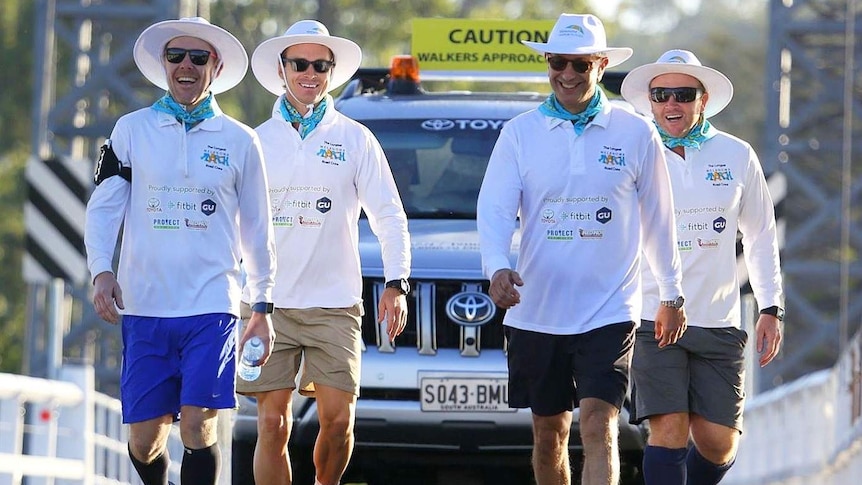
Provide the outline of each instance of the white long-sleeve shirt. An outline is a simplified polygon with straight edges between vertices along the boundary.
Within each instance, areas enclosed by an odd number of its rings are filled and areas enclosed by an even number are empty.
[[[251,128],[223,114],[213,99],[215,116],[203,121],[189,131],[173,117],[148,107],[125,115],[117,121],[110,139],[113,150],[124,165],[133,168],[131,184],[115,175],[96,187],[87,205],[85,236],[89,269],[93,278],[104,271],[111,271],[119,228],[123,223],[122,242],[117,275],[125,305],[124,314],[157,317],[176,317],[210,313],[230,313],[238,316],[242,291],[241,260],[244,266],[252,301],[270,301],[275,269],[275,251],[262,152],[258,138]]]
[[[578,137],[569,121],[545,116],[536,109],[514,118],[504,126],[491,156],[478,201],[478,225],[484,273],[490,279],[497,270],[510,267],[509,255],[514,231],[520,216],[521,240],[516,268],[523,280],[520,303],[507,311],[503,324],[522,329],[552,334],[580,334],[615,322],[639,321],[641,312],[640,270],[642,250],[660,277],[663,299],[672,299],[681,294],[679,257],[676,248],[672,198],[661,142],[656,130],[646,119],[608,103]]]
[[[351,306],[362,301],[362,277],[358,244],[359,234],[358,222],[362,209],[368,218],[370,226],[380,242],[386,281],[409,277],[411,260],[406,214],[384,153],[378,141],[366,127],[337,112],[330,96],[323,119],[303,140],[296,129],[284,119],[279,109],[283,96],[276,99],[271,118],[256,128],[263,145],[272,202],[272,221],[276,235],[278,266],[272,300],[277,308],[337,308]]]
[[[742,234],[743,251],[753,292],[760,308],[783,305],[783,293],[773,204],[759,160],[749,144],[720,130],[717,135],[703,143],[700,149],[686,148],[684,159],[670,149],[665,149],[676,209],[678,243],[682,264],[687,325],[713,328],[741,326],[740,295],[736,252],[737,230]],[[659,304],[658,287],[648,267],[643,270],[644,307],[643,318],[652,321]]]

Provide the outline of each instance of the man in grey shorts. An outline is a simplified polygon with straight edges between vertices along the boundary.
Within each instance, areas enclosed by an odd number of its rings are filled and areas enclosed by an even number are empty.
[[[754,331],[760,366],[766,366],[779,352],[783,296],[773,205],[759,160],[749,144],[717,129],[707,120],[728,105],[734,92],[730,80],[720,72],[702,65],[693,52],[671,49],[654,62],[631,70],[622,84],[622,95],[640,112],[653,117],[663,141],[672,188],[683,273],[682,286],[686,298],[688,331],[674,344],[659,349],[652,321],[647,321],[659,305],[658,283],[648,267],[642,266],[643,322],[637,332],[632,368],[634,387],[634,419],[639,422],[649,418],[651,435],[644,456],[644,473],[647,484],[674,485],[683,483],[702,485],[717,484],[733,463],[742,429],[744,358],[747,335],[741,327],[739,282],[736,269],[736,231],[741,233],[750,282],[761,311]]]

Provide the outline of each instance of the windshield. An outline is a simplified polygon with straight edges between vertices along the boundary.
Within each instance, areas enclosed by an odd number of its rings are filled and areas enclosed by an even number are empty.
[[[362,120],[376,135],[386,154],[407,214],[409,218],[453,218],[476,219],[476,202],[489,157],[505,120],[458,120],[389,119],[385,120]]]

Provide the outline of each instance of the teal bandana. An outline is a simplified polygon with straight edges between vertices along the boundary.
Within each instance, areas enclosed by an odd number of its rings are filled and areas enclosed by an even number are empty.
[[[187,132],[200,122],[204,120],[220,114],[220,110],[216,104],[212,104],[214,99],[211,93],[199,104],[191,111],[187,111],[184,106],[174,100],[170,93],[166,93],[163,97],[157,100],[151,107],[157,111],[166,113],[175,117],[179,122],[183,123]]]
[[[699,149],[702,144],[713,137],[717,134],[717,130],[707,120],[701,117],[701,121],[694,126],[684,137],[677,138],[673,137],[661,128],[658,123],[654,122],[660,134],[663,144],[669,148],[684,147]]]
[[[299,124],[299,133],[302,140],[318,125],[325,113],[329,97],[325,97],[313,110],[310,117],[304,117],[287,101],[287,97],[283,96],[280,106],[280,111],[284,119],[289,122]]]
[[[603,106],[607,102],[607,98],[601,88],[595,87],[595,92],[588,106],[581,112],[577,114],[573,114],[566,110],[558,101],[553,93],[538,107],[539,111],[546,116],[572,121],[576,135],[581,135],[590,121],[601,111]]]

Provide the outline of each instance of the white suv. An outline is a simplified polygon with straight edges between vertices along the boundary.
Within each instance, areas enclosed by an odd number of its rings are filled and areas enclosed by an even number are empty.
[[[362,330],[364,343],[360,394],[356,408],[355,451],[345,479],[371,484],[420,483],[497,483],[531,484],[530,460],[532,440],[530,411],[508,408],[506,346],[502,325],[504,311],[496,307],[487,294],[488,282],[482,273],[476,224],[476,201],[489,156],[505,121],[542,103],[546,94],[519,92],[428,91],[414,80],[390,78],[388,70],[362,70],[335,101],[339,111],[369,127],[384,147],[408,215],[413,262],[411,271],[408,326],[392,345],[377,322],[377,301],[384,284],[380,247],[365,218],[360,220],[360,247],[364,284],[365,313]],[[297,484],[311,483],[311,451],[318,429],[316,404],[297,395],[290,448]],[[235,426],[235,485],[250,476],[247,448],[255,442],[255,403],[244,398]],[[646,436],[646,428],[629,425],[625,409],[620,420],[620,446],[626,481],[637,480]],[[571,438],[571,457],[576,463],[581,455],[576,411]],[[623,76],[606,72],[606,79],[616,83],[605,88],[615,92]]]

